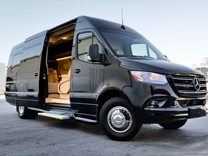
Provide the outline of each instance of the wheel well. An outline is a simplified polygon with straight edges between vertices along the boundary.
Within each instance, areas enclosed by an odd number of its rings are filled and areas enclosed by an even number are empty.
[[[99,117],[100,111],[101,109],[104,104],[110,99],[116,97],[123,97],[127,99],[129,101],[128,97],[122,92],[118,90],[109,90],[105,92],[99,96],[98,101],[98,105],[99,103],[98,108],[98,114],[97,114]]]

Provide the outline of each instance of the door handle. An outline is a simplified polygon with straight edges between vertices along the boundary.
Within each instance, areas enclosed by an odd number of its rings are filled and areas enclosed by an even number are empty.
[[[81,70],[79,69],[75,69],[74,72],[75,73],[77,74],[81,72]]]
[[[35,73],[34,76],[37,77],[38,75],[38,73]]]

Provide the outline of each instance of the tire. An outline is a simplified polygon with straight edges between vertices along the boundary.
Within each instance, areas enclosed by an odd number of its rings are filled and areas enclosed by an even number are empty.
[[[177,120],[179,121],[175,121],[166,123],[160,123],[159,125],[166,129],[177,129],[183,126],[187,121],[188,120]]]
[[[36,117],[37,115],[37,111],[29,110],[27,107],[23,106],[17,106],[17,108],[18,116],[22,119],[31,119]]]
[[[132,109],[132,108],[127,100],[121,97],[116,97],[107,101],[102,108],[100,112],[99,121],[100,119],[101,126],[105,134],[110,138],[114,140],[125,141],[129,140],[136,136],[142,125],[141,123],[137,123],[134,116]]]

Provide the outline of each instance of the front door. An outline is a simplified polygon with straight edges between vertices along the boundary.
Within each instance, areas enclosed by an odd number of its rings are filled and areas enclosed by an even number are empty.
[[[72,81],[71,100],[72,108],[79,110],[78,113],[88,114],[95,115],[96,113],[96,108],[97,106],[96,101],[98,93],[99,87],[100,89],[103,85],[103,74],[104,66],[100,63],[92,63],[88,55],[89,47],[92,44],[98,44],[99,48],[99,51],[101,51],[101,45],[96,37],[91,31],[87,32],[78,33],[76,37],[76,52],[75,59],[72,60],[72,68],[71,72],[73,72],[72,75]]]

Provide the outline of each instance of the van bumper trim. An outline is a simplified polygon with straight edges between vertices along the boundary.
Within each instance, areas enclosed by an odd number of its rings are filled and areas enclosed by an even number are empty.
[[[180,108],[146,108],[144,109],[146,113],[150,113],[156,115],[164,115],[162,114],[171,115],[177,117],[183,117],[192,118],[206,116],[206,115],[208,112],[208,106],[190,106],[192,107]]]

